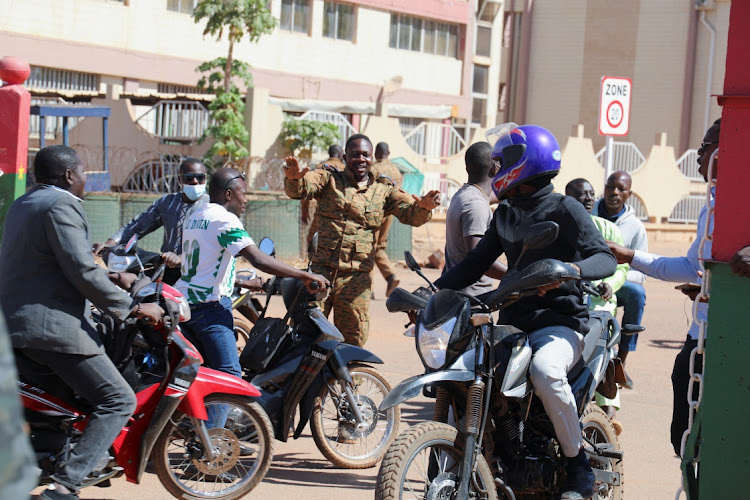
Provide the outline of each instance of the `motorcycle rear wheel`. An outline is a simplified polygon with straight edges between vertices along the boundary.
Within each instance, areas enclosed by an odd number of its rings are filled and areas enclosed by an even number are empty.
[[[447,424],[435,422],[422,422],[401,434],[389,448],[382,462],[376,481],[375,500],[404,500],[434,498],[451,498],[455,491],[455,479],[458,474],[463,453],[463,442],[458,440],[458,430]],[[470,486],[470,499],[497,500],[498,498],[492,473],[484,457],[480,455],[476,459],[474,477]]]
[[[353,417],[348,409],[349,403],[340,386],[340,382],[334,378],[329,379],[327,384],[323,386],[315,400],[311,422],[312,435],[318,448],[324,456],[336,466],[349,469],[360,469],[373,467],[381,460],[391,442],[396,438],[400,421],[400,408],[393,407],[383,412],[377,409],[392,387],[386,378],[378,371],[367,365],[349,365],[349,371],[353,381],[352,392],[366,421],[367,427],[358,430],[351,422]],[[337,393],[333,396],[328,387],[336,389]]]
[[[273,454],[273,436],[271,422],[259,404],[237,396],[223,395],[210,395],[205,401],[207,409],[224,407],[226,412],[224,427],[208,428],[213,447],[222,451],[220,457],[212,463],[208,463],[203,457],[201,440],[197,436],[190,417],[182,413],[177,413],[172,417],[155,444],[151,457],[158,477],[163,486],[176,498],[191,500],[215,499],[232,500],[243,497],[259,484],[269,469]]]
[[[619,440],[610,419],[600,407],[593,403],[589,403],[584,410],[581,420],[584,436],[596,444],[611,444],[615,450],[620,450]],[[593,500],[622,500],[624,496],[624,486],[623,479],[624,473],[623,462],[614,459],[603,458],[591,460],[592,468],[604,470],[620,474],[620,486],[614,486],[603,483],[595,483]],[[591,448],[588,444],[584,442],[584,448]]]
[[[238,353],[241,354],[249,338],[253,323],[239,312],[234,309],[233,314],[234,331],[237,338],[237,345]]]

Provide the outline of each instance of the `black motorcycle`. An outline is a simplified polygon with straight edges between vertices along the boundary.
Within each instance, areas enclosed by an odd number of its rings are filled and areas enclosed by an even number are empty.
[[[294,439],[298,439],[309,420],[316,445],[326,458],[339,467],[355,469],[372,467],[378,463],[397,434],[400,417],[400,408],[377,409],[392,388],[384,376],[370,365],[384,363],[381,359],[364,349],[344,343],[344,337],[315,304],[316,297],[310,294],[302,281],[292,278],[272,278],[265,285],[267,292],[266,304],[252,329],[240,359],[245,379],[262,390],[259,402],[271,419],[276,439],[286,443],[292,430]],[[287,310],[285,318],[267,318],[266,313],[272,295],[281,295]],[[272,242],[265,237],[258,246],[266,253],[273,254]],[[309,254],[313,253],[318,239],[314,236]]]
[[[560,261],[545,259],[533,263],[521,270],[509,272],[495,291],[474,298],[452,290],[438,290],[428,299],[397,288],[388,299],[387,306],[390,312],[424,310],[417,316],[415,343],[426,373],[406,379],[391,392],[381,406],[382,411],[423,393],[436,398],[433,421],[421,423],[407,430],[389,447],[378,474],[375,499],[481,499],[556,498],[564,481],[566,459],[562,453],[551,422],[533,389],[528,374],[532,353],[527,333],[507,325],[494,325],[491,313],[506,307],[522,296],[535,293],[541,285],[581,279],[576,269]],[[620,337],[618,324],[608,312],[592,312],[582,357],[567,376],[579,410],[585,449],[595,473],[595,498],[622,499],[623,456],[614,428],[605,413],[591,401],[597,388],[606,391],[604,382]],[[555,223],[547,222],[532,226],[524,242],[525,250],[544,247],[556,238],[559,229]],[[408,254],[408,266],[425,279],[414,259]]]

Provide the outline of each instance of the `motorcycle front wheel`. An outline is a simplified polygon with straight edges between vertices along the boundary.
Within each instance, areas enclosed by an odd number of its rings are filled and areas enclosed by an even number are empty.
[[[389,448],[381,464],[376,481],[375,500],[442,499],[455,497],[457,479],[463,454],[463,443],[459,441],[457,429],[447,424],[435,422],[422,422],[401,434]],[[498,500],[492,473],[484,457],[480,455],[476,458],[476,462],[469,490],[469,498],[473,500]]]
[[[608,445],[614,450],[620,451],[620,444],[614,428],[609,418],[601,408],[593,403],[589,403],[584,410],[581,420],[583,435],[591,442],[601,445]],[[597,457],[593,452],[588,455],[594,457],[590,461],[592,468],[619,474],[620,484],[616,486],[601,482],[596,482],[594,486],[594,494],[593,499],[600,500],[622,500],[624,496],[623,474],[624,474],[622,461],[611,458]],[[584,448],[591,448],[588,444],[584,442]]]
[[[241,313],[234,309],[233,314],[233,323],[235,336],[237,337],[237,345],[238,353],[241,355],[244,348],[250,336],[250,332],[253,326],[253,323]]]
[[[207,425],[212,447],[219,455],[212,461],[208,461],[203,451],[203,443],[197,433],[191,418],[182,413],[175,413],[157,441],[151,455],[158,478],[171,495],[177,498],[195,500],[211,499],[232,500],[245,496],[261,481],[269,469],[273,453],[273,436],[270,420],[260,405],[240,397],[227,395],[213,395],[206,398],[205,403],[209,418]]]
[[[349,365],[349,371],[353,381],[351,389],[358,408],[364,419],[363,423],[357,424],[350,406],[350,402],[341,386],[343,382],[331,377],[321,389],[315,400],[311,422],[312,435],[318,448],[324,456],[336,466],[351,469],[359,469],[372,467],[378,463],[397,434],[400,421],[400,408],[394,407],[380,412],[379,407],[385,397],[391,390],[391,386],[385,377],[373,368],[363,365]]]

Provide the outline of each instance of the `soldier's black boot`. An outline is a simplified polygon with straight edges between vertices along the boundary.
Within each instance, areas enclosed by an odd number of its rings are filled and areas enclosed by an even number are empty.
[[[593,496],[594,476],[590,463],[583,449],[581,449],[578,455],[572,458],[568,458],[568,462],[566,468],[567,478],[562,491],[561,500],[582,500],[589,499]]]

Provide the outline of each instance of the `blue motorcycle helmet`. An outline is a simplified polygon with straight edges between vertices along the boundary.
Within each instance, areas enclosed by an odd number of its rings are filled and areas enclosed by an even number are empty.
[[[520,126],[511,122],[494,127],[486,132],[487,139],[493,146],[492,156],[493,160],[500,162],[500,171],[493,177],[492,188],[499,200],[511,190],[517,186],[533,180],[546,178],[550,179],[557,175],[560,169],[561,153],[557,140],[549,131],[542,127],[535,125],[526,125]]]

